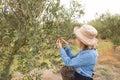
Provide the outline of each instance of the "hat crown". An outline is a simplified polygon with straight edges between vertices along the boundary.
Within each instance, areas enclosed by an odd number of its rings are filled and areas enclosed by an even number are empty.
[[[96,29],[93,27],[89,25],[83,25],[81,28],[81,32],[87,37],[88,35],[89,38],[93,38],[97,36],[98,33]]]

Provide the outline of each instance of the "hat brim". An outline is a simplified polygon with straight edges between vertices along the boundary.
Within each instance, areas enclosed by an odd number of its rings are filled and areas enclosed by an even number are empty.
[[[96,46],[98,41],[97,38],[95,38],[91,39],[82,34],[82,32],[80,28],[76,27],[75,29],[74,27],[74,33],[78,39],[86,45],[91,46]]]

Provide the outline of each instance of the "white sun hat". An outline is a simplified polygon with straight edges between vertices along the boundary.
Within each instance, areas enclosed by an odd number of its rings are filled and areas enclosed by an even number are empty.
[[[75,27],[74,29],[74,33],[78,39],[86,45],[94,47],[98,46],[97,45],[97,41],[98,41],[96,37],[98,33],[97,31],[93,26],[89,25],[84,25],[80,27]]]

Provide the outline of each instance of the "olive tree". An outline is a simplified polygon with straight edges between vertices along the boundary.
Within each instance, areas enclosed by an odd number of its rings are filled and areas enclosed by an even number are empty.
[[[53,65],[60,65],[61,61],[60,55],[56,52],[57,48],[56,50],[55,42],[57,38],[68,35],[73,31],[68,28],[73,28],[70,24],[74,25],[75,21],[73,19],[76,12],[79,18],[82,13],[83,15],[83,9],[80,7],[82,6],[74,1],[73,0],[73,4],[70,5],[72,6],[68,11],[64,6],[60,6],[60,0],[12,0],[5,0],[5,2],[0,5],[1,10],[0,17],[0,58],[0,79],[3,80],[11,79],[12,75],[11,74],[15,71],[19,71],[23,73],[24,74],[26,74],[31,70],[35,68],[51,67]]]

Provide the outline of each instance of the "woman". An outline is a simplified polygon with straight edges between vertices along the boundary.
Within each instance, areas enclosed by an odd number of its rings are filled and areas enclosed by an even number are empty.
[[[74,77],[72,80],[93,80],[92,78],[94,70],[94,67],[97,61],[98,54],[96,50],[97,42],[96,35],[97,37],[97,30],[93,27],[89,25],[84,25],[82,26],[79,28],[80,27],[75,27],[74,29],[74,33],[77,38],[76,41],[77,45],[80,50],[77,54],[77,55],[74,56],[72,53],[69,45],[68,42],[63,39],[59,39],[58,38],[57,43],[60,49],[60,54],[62,58],[62,59],[66,66],[71,67],[74,72],[75,70]],[[63,46],[65,43],[66,47],[64,50]],[[63,74],[62,76],[64,76]]]

